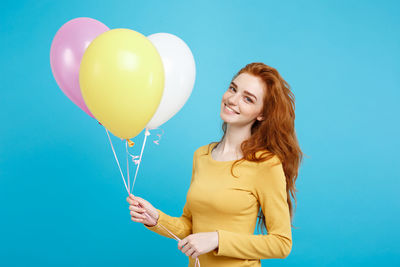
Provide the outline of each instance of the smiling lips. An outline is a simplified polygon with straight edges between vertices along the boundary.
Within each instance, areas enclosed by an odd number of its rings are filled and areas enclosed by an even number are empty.
[[[229,111],[234,112],[234,113],[238,114],[240,113],[234,110],[225,103],[224,102],[225,108]]]

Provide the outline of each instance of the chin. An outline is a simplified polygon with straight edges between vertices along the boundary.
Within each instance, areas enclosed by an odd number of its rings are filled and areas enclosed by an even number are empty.
[[[221,112],[220,116],[223,121],[227,123],[233,123],[237,122],[237,120],[230,117],[222,113]]]

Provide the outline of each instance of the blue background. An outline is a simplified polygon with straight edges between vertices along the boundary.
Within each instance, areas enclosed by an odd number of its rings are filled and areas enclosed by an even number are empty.
[[[191,96],[181,111],[161,127],[165,132],[158,146],[151,142],[157,138],[157,129],[149,137],[133,192],[172,216],[180,216],[190,183],[193,153],[197,148],[221,137],[220,101],[233,75],[247,63],[260,61],[276,68],[291,86],[296,98],[296,129],[301,148],[309,156],[304,159],[297,182],[298,202],[294,223],[292,252],[286,259],[261,260],[265,266],[392,266],[400,264],[399,226],[400,218],[398,155],[400,130],[398,116],[400,69],[400,6],[397,1],[198,1],[81,1],[2,1],[0,11],[1,50],[1,74],[0,205],[0,266],[149,266],[187,266],[187,257],[177,249],[177,242],[153,233],[130,219],[125,189],[103,128],[70,101],[58,87],[51,72],[49,56],[51,42],[58,29],[66,22],[77,17],[89,17],[99,20],[111,28],[130,28],[147,36],[157,32],[173,33],[183,39],[191,49],[196,61],[196,82]],[[121,162],[125,159],[123,142],[113,136]],[[143,131],[135,140],[134,154],[139,154],[143,138]]]

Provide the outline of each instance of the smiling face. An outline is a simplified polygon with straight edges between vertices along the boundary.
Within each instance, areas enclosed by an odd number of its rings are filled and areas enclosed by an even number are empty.
[[[252,124],[255,120],[263,120],[262,111],[263,107],[264,89],[265,86],[261,79],[253,75],[246,73],[241,73],[230,83],[228,90],[223,94],[221,105],[221,118],[227,123],[241,125],[246,125],[250,123]]]

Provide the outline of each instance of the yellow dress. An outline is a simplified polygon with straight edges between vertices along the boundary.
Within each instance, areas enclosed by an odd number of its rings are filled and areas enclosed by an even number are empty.
[[[217,161],[212,158],[211,150],[217,143],[213,143],[199,147],[194,153],[192,176],[190,185],[181,217],[172,217],[158,209],[159,215],[158,223],[162,225],[181,239],[193,233],[218,231],[219,248],[199,256],[201,267],[210,267],[261,266],[260,259],[277,258],[286,258],[290,252],[292,245],[292,238],[289,209],[287,204],[286,181],[281,162],[277,156],[260,163],[245,161],[234,166],[233,173],[240,178],[233,177],[230,171],[233,161]],[[253,235],[257,222],[257,217],[260,205],[265,217],[268,234]],[[147,229],[169,238],[174,238],[158,224],[151,227],[144,225]],[[189,267],[195,267],[195,259],[189,257]]]

